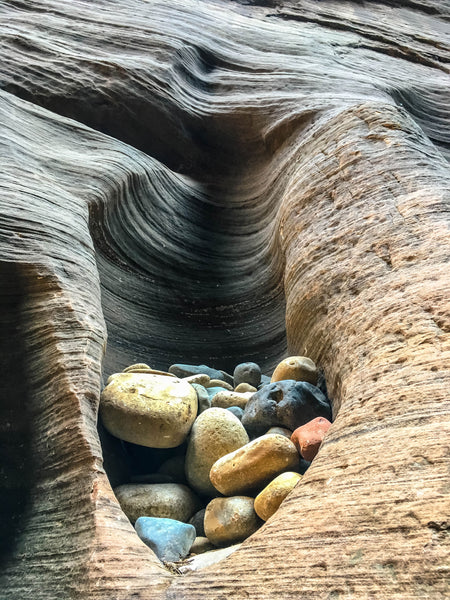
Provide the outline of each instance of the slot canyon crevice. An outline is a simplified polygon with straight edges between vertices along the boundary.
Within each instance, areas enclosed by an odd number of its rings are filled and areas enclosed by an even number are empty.
[[[0,7],[0,150],[1,156],[0,273],[2,396],[0,438],[3,541],[1,547],[0,596],[10,599],[261,599],[374,600],[441,599],[448,598],[450,553],[449,387],[450,381],[449,90],[449,4],[429,0],[367,1],[85,0],[5,0]],[[315,461],[276,514],[232,555],[212,567],[180,577],[169,572],[139,539],[117,503],[103,466],[96,421],[103,378],[135,361],[163,369],[176,362],[204,363],[230,371],[239,360],[255,360],[267,373],[287,354],[309,355],[324,371],[333,408],[334,423]]]

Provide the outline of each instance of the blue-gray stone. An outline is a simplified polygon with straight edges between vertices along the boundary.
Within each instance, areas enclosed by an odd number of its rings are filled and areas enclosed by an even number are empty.
[[[206,374],[212,379],[225,380],[224,374],[219,370],[203,365],[174,364],[173,364],[169,368],[168,372],[180,378],[193,375],[202,374]]]
[[[245,408],[242,423],[251,437],[264,434],[270,427],[279,426],[284,427],[292,431],[317,417],[323,417],[331,421],[331,408],[327,398],[316,386],[306,382],[299,382],[292,380],[283,380],[266,385],[255,393],[249,400]]]
[[[236,366],[233,376],[234,382],[235,387],[241,383],[247,383],[257,388],[261,381],[261,371],[260,367],[256,363],[250,362],[245,362],[247,363],[242,363]]]
[[[216,386],[208,388],[206,388],[210,400],[219,392],[225,391],[229,391],[227,389],[222,387]]]
[[[193,525],[166,518],[144,517],[139,517],[135,524],[135,528],[138,535],[143,542],[152,549],[161,561],[166,562],[176,562],[186,557],[196,537],[196,530]]]
[[[259,387],[261,387],[267,385],[271,383],[271,379],[269,376],[262,374],[261,377],[261,382]]]
[[[198,384],[191,384],[196,391],[198,400],[198,414],[200,414],[207,409],[211,408],[211,399],[206,388],[202,385]]]
[[[237,406],[232,406],[225,409],[231,412],[241,421],[244,413],[244,410],[241,408]]]

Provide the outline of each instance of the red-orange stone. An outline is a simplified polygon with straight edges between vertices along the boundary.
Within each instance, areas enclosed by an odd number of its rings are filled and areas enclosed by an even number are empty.
[[[318,417],[298,428],[292,433],[291,440],[295,445],[303,458],[307,461],[312,461],[317,454],[322,443],[323,439],[331,424],[325,417]]]

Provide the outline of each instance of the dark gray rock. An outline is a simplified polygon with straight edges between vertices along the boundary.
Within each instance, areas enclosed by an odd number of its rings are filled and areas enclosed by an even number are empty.
[[[169,367],[169,373],[181,378],[186,377],[193,375],[204,374],[208,375],[212,379],[217,379],[225,381],[224,376],[222,371],[203,365],[174,364]]]
[[[196,531],[193,525],[180,522],[172,519],[149,517],[139,517],[135,524],[135,528],[138,535],[144,543],[152,549],[161,561],[168,562],[175,562],[187,556],[196,536]]]
[[[242,363],[236,366],[233,376],[235,387],[241,383],[247,383],[257,388],[261,381],[261,369],[258,364],[251,362],[245,362],[247,363]]]
[[[204,537],[205,535],[204,524],[205,508],[203,508],[195,513],[191,518],[189,522],[191,524],[195,527],[197,535],[197,537]]]
[[[197,392],[198,404],[198,414],[200,414],[204,411],[211,407],[211,398],[206,388],[199,384],[191,384]]]
[[[297,382],[293,380],[284,380],[267,385],[252,396],[246,405],[242,421],[250,436],[256,436],[264,434],[267,429],[274,426],[285,427],[293,431],[298,427],[319,416],[324,417],[331,421],[331,408],[325,396],[317,387],[305,382]]]

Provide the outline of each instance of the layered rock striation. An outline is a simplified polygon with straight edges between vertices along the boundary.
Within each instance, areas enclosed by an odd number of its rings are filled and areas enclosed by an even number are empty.
[[[441,598],[448,594],[448,462],[450,350],[448,194],[448,12],[445,3],[422,2],[205,2],[9,0],[0,7],[0,154],[2,158],[0,228],[2,419],[0,444],[5,464],[0,476],[5,534],[1,544],[1,590],[9,598],[204,598]],[[333,406],[333,425],[312,466],[275,515],[222,564],[178,578],[169,573],[138,537],[117,504],[104,471],[96,424],[101,378],[134,362],[145,362],[158,370],[183,360],[229,369],[242,360],[255,361],[267,371],[286,355],[308,355],[324,370]]]

